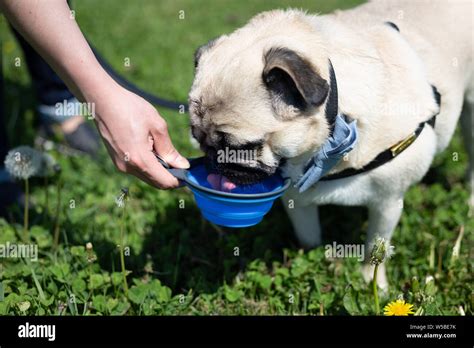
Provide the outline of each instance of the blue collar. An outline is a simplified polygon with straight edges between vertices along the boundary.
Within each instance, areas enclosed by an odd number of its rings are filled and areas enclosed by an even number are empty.
[[[358,137],[358,132],[355,120],[349,123],[348,123],[343,115],[337,115],[334,127],[332,134],[315,154],[307,164],[304,173],[294,186],[298,188],[300,193],[305,191],[317,182],[339,162],[342,157],[343,157],[353,149],[356,144]]]
[[[305,167],[304,172],[295,185],[301,194],[316,183],[340,161],[340,159],[353,149],[356,144],[358,137],[356,122],[355,120],[349,123],[346,120],[346,116],[338,113],[338,99],[337,82],[334,70],[331,61],[329,61],[330,88],[325,110],[326,118],[330,127],[330,134],[328,138],[318,151],[313,156],[308,162]]]

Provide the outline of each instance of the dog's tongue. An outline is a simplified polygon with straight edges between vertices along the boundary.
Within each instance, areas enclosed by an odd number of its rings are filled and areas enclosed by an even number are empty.
[[[230,181],[230,180],[223,176],[219,174],[209,174],[207,178],[207,180],[211,185],[213,189],[226,192],[230,192],[231,191],[237,187],[238,186]]]

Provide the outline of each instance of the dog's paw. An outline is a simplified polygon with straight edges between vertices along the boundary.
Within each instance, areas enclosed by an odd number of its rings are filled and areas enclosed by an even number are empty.
[[[387,293],[388,291],[389,284],[386,276],[386,272],[385,265],[381,264],[378,269],[376,282],[378,286],[382,291],[383,293]],[[368,283],[372,281],[373,277],[374,270],[374,266],[368,263],[364,263],[361,270],[364,280]]]

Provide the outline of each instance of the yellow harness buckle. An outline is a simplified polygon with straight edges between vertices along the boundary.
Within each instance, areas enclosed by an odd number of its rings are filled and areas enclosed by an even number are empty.
[[[395,157],[405,150],[406,148],[414,142],[417,137],[415,133],[415,132],[403,140],[391,147],[390,149],[393,157]]]

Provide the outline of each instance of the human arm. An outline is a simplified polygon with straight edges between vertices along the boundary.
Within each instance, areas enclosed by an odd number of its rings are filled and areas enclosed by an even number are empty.
[[[154,157],[152,150],[156,151],[161,157],[173,167],[186,168],[189,164],[186,159],[179,154],[172,144],[167,129],[166,123],[153,106],[140,97],[118,85],[104,70],[98,62],[78,26],[65,0],[0,0],[1,9],[11,23],[42,56],[60,76],[75,96],[83,102],[92,103],[95,107],[95,121],[110,155],[118,169],[136,176],[154,186],[165,188],[172,188],[178,186],[178,181],[163,168]]]

